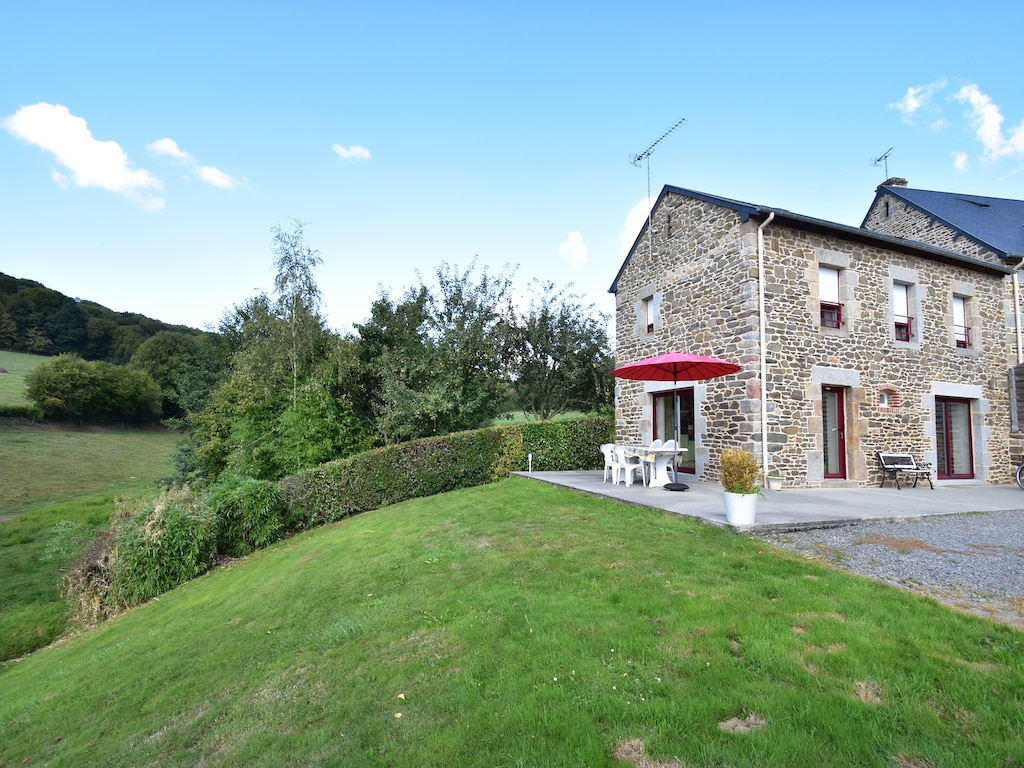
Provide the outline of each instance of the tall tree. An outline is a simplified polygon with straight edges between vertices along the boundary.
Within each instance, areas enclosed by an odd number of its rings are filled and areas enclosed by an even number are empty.
[[[427,331],[429,291],[422,286],[417,289],[407,289],[401,299],[394,301],[383,290],[372,305],[370,317],[366,323],[354,325],[358,335],[359,413],[373,427],[382,443],[391,444],[416,437],[425,430],[418,417],[422,412],[409,394],[424,389],[428,384],[431,365],[431,346]]]
[[[504,410],[507,385],[506,354],[512,317],[512,274],[505,272],[491,276],[485,267],[477,279],[472,275],[476,264],[475,258],[469,268],[460,273],[457,266],[444,263],[435,270],[438,288],[429,309],[429,334],[435,345],[435,399],[438,405],[436,424],[438,432],[449,432],[483,426]]]
[[[17,326],[13,319],[8,312],[0,312],[0,348],[13,350],[18,340]]]
[[[465,272],[445,262],[435,270],[436,286],[428,287],[420,276],[418,287],[409,288],[398,302],[383,292],[373,305],[369,322],[355,327],[360,336],[361,358],[366,373],[364,390],[374,428],[386,443],[483,426],[504,409],[507,384],[504,363],[511,303],[511,277],[504,273],[492,277],[486,269],[474,277],[475,261]]]
[[[319,309],[319,292],[312,271],[321,261],[318,253],[306,245],[301,222],[291,231],[273,230],[276,275],[274,296],[259,294],[225,315],[219,327],[231,355],[228,374],[213,390],[201,410],[190,413],[189,420],[194,428],[190,448],[179,462],[179,469],[193,468],[201,475],[213,478],[225,471],[265,479],[276,479],[288,473],[363,449],[367,443],[364,426],[354,415],[353,402],[342,385],[341,364],[343,342],[328,329]]]
[[[163,417],[176,418],[184,417],[185,411],[179,404],[179,395],[182,381],[196,367],[198,358],[198,338],[190,334],[161,331],[140,344],[132,356],[129,367],[147,372],[161,389]]]
[[[569,292],[569,286],[558,290],[553,283],[534,280],[531,286],[532,296],[528,310],[518,318],[515,327],[511,366],[517,404],[540,420],[568,410],[595,410],[611,406],[613,387],[610,372],[613,366],[607,331],[608,317],[594,312],[593,305],[584,306],[579,296]]]
[[[309,362],[310,347],[325,331],[324,323],[320,313],[320,294],[312,271],[323,262],[318,252],[306,244],[303,231],[304,223],[293,219],[293,230],[289,232],[277,227],[273,229],[273,248],[277,273],[275,279],[275,289],[279,313],[287,322],[290,335],[289,359],[292,375],[292,408],[297,407],[300,366]]]

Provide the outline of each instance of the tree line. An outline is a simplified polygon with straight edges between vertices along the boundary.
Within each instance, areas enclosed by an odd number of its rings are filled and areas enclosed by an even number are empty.
[[[314,272],[323,260],[306,242],[301,221],[291,229],[273,229],[272,248],[276,273],[273,293],[260,293],[224,313],[215,334],[161,330],[139,344],[116,376],[110,369],[73,357],[56,358],[39,366],[28,378],[30,397],[52,417],[90,420],[85,412],[99,402],[101,419],[137,421],[147,413],[187,432],[187,438],[175,459],[181,480],[212,481],[224,475],[271,480],[369,448],[484,426],[508,411],[522,410],[541,420],[565,411],[596,411],[612,406],[612,356],[606,328],[609,320],[566,288],[534,280],[528,306],[516,306],[510,268],[495,274],[473,262],[465,269],[445,262],[436,268],[430,285],[417,273],[417,283],[394,297],[383,290],[371,305],[369,318],[344,335],[328,329]],[[125,407],[120,414],[110,407],[120,396]],[[87,398],[76,388],[87,384],[95,391]]]
[[[113,311],[97,303],[68,297],[37,282],[0,273],[0,348],[43,355],[73,354],[91,360],[125,365],[143,342],[160,332],[171,332],[188,335],[199,335],[200,331],[185,326],[168,324],[139,314]]]

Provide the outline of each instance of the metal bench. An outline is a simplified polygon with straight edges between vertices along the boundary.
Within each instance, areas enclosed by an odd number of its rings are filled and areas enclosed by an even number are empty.
[[[901,489],[899,474],[903,474],[914,478],[913,488],[917,486],[918,481],[922,477],[928,480],[930,488],[935,489],[932,481],[933,469],[930,463],[917,463],[912,454],[904,453],[897,453],[879,452],[878,457],[882,470],[882,481],[879,488],[884,487],[886,479],[891,479],[899,490]]]

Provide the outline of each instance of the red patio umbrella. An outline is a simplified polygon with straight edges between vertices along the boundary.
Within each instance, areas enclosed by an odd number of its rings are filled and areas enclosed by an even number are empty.
[[[718,358],[673,351],[664,354],[639,360],[616,368],[611,371],[613,376],[625,379],[651,381],[672,381],[674,394],[673,403],[673,419],[675,444],[679,446],[678,393],[676,386],[679,381],[693,381],[715,378],[739,371],[741,366]],[[673,460],[673,483],[667,484],[666,488],[672,490],[685,490],[685,486],[678,483],[676,462]]]

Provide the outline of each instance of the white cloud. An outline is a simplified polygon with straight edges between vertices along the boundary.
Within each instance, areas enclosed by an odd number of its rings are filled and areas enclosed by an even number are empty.
[[[970,109],[967,115],[971,128],[985,150],[983,158],[990,161],[1014,155],[1024,155],[1024,120],[1006,136],[1001,128],[1004,118],[999,108],[986,94],[982,93],[976,84],[971,84],[962,87],[955,96],[957,101],[968,104]]]
[[[227,173],[215,167],[199,165],[195,157],[190,153],[181,149],[173,139],[164,138],[147,144],[148,151],[155,156],[166,156],[190,168],[191,172],[208,185],[224,189],[232,189],[242,183]]]
[[[946,78],[941,78],[927,85],[909,87],[900,101],[888,104],[890,109],[898,109],[902,114],[902,120],[908,123],[912,122],[914,114],[922,108],[928,105],[935,93],[946,87]]]
[[[371,151],[359,145],[354,145],[346,147],[336,143],[332,145],[332,149],[342,160],[351,161],[360,161],[367,162],[372,158]]]
[[[147,210],[154,211],[163,209],[164,201],[146,191],[162,188],[161,180],[144,169],[135,168],[120,145],[112,141],[99,141],[93,137],[84,119],[71,114],[66,106],[42,102],[30,106],[22,107],[13,115],[6,118],[0,125],[13,136],[53,154],[58,164],[67,170],[67,174],[55,168],[52,174],[55,182],[65,188],[72,185],[81,188],[95,187],[128,196]]]
[[[588,255],[588,250],[579,231],[573,231],[568,233],[567,240],[559,246],[559,254],[570,262],[573,266],[581,266],[586,263]]]
[[[653,204],[655,198],[649,197],[645,197],[631,209],[627,215],[623,231],[620,235],[620,239],[622,246],[623,255],[627,254],[637,237],[640,231],[647,221],[651,205]]]
[[[195,163],[195,159],[191,154],[180,149],[175,141],[169,138],[165,138],[152,142],[147,145],[147,149],[153,156],[168,156],[182,163],[191,165]]]
[[[965,172],[969,169],[968,154],[965,152],[959,151],[961,152],[950,152],[951,155],[954,169],[960,172]]]
[[[237,184],[236,180],[230,175],[212,166],[198,166],[194,171],[197,176],[206,183],[212,186],[220,188],[229,189],[234,188]]]

